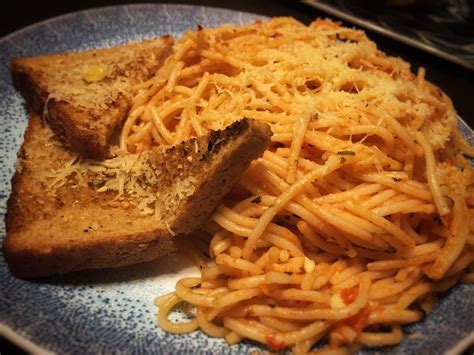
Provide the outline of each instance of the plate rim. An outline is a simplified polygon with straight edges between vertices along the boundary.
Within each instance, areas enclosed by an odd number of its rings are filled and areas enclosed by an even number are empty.
[[[11,40],[10,38],[32,29],[35,27],[43,25],[54,21],[59,20],[89,12],[101,11],[109,9],[144,7],[158,7],[191,8],[189,9],[195,8],[214,9],[256,16],[260,16],[263,18],[270,18],[269,16],[257,13],[225,8],[217,6],[197,5],[188,4],[166,3],[136,2],[138,3],[131,3],[112,5],[108,5],[96,7],[91,7],[84,9],[71,11],[34,22],[30,24],[15,30],[12,32],[0,37],[0,45]]]
[[[0,321],[0,337],[2,337],[9,341],[26,352],[33,354],[38,354],[49,355],[54,353],[47,350],[43,348],[43,347],[17,332],[8,325],[2,321]]]

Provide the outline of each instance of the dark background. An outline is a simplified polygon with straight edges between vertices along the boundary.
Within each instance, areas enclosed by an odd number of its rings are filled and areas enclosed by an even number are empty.
[[[412,68],[415,73],[419,66],[424,66],[427,71],[427,79],[439,86],[453,101],[459,115],[473,128],[474,124],[474,72],[457,65],[414,48],[369,31],[366,31],[371,39],[377,42],[381,49],[388,54],[402,57],[412,64]],[[30,5],[20,0],[8,2],[8,11],[4,6],[0,13],[0,37],[31,24],[55,16],[83,9],[129,3],[134,1],[112,0],[55,1],[47,0],[38,1]],[[328,17],[325,13],[297,1],[285,0],[230,0],[201,0],[189,1],[177,0],[173,1],[154,1],[162,2],[201,5],[228,8],[270,16],[292,16],[307,24],[317,17]]]
[[[439,86],[446,93],[451,97],[459,115],[474,129],[474,73],[469,70],[452,63],[377,34],[367,31],[369,37],[378,43],[380,49],[391,55],[399,56],[411,63],[414,73],[420,65],[427,69],[427,79]],[[0,38],[12,32],[39,21],[66,13],[89,8],[129,3],[134,1],[108,0],[58,1],[42,0],[31,4],[21,0],[13,0],[2,6],[0,13]],[[311,7],[296,1],[284,0],[244,0],[225,0],[219,1],[215,0],[185,1],[176,0],[174,1],[154,1],[162,2],[211,6],[245,11],[268,16],[292,16],[307,24],[317,17],[327,17],[326,14]],[[0,337],[0,354],[16,354],[22,352],[4,340]]]

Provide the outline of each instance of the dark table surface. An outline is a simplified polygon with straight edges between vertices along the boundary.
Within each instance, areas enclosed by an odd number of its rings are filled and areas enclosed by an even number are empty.
[[[369,37],[378,43],[380,49],[388,54],[402,57],[411,64],[414,73],[420,65],[426,68],[428,79],[440,87],[445,93],[451,97],[459,115],[474,129],[474,75],[472,71],[404,44],[369,31],[367,31]],[[8,11],[4,8],[0,13],[0,38],[12,32],[39,21],[66,13],[89,8],[129,3],[134,1],[101,0],[65,1],[57,1],[43,0],[32,6],[28,6],[22,1],[10,2]],[[292,16],[307,24],[317,17],[328,17],[328,15],[305,4],[288,0],[244,0],[222,0],[182,1],[162,1],[168,2],[219,7],[250,12],[268,16]],[[0,353],[21,353],[21,351],[0,338]]]

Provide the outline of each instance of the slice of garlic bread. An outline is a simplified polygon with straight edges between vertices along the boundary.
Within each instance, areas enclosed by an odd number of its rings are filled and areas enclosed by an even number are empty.
[[[116,128],[120,126],[130,109],[133,85],[145,81],[154,75],[171,51],[173,40],[170,35],[140,42],[132,42],[118,47],[29,57],[15,58],[11,63],[11,73],[13,84],[25,99],[28,105],[38,114],[43,115],[58,138],[70,147],[85,157],[96,159],[103,159],[110,156],[109,147],[110,140]]]
[[[38,115],[33,115],[29,121],[12,184],[13,190],[9,199],[6,223],[7,233],[3,247],[4,255],[11,271],[15,276],[27,278],[58,274],[78,270],[120,266],[147,261],[166,254],[173,250],[172,236],[180,234],[187,234],[199,227],[210,215],[215,207],[250,163],[261,155],[270,142],[271,131],[267,125],[248,119],[241,120],[221,131],[212,132],[205,136],[189,140],[173,147],[156,148],[140,155],[122,155],[102,162],[82,159],[63,146],[55,137],[50,128],[44,125]]]

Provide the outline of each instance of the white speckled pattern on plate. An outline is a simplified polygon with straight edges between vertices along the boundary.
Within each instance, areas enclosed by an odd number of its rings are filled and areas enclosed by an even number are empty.
[[[224,341],[209,338],[200,332],[178,336],[167,334],[156,327],[153,300],[155,296],[172,290],[179,276],[197,272],[181,257],[173,255],[164,260],[120,269],[78,273],[35,282],[16,279],[9,274],[4,258],[0,256],[0,321],[45,349],[60,353],[175,353],[248,353],[262,348],[252,342],[246,342],[229,348]],[[15,92],[11,84],[8,68],[9,61],[16,56],[108,46],[163,34],[177,35],[198,24],[212,26],[224,23],[246,23],[262,16],[220,9],[178,5],[130,5],[84,11],[59,17],[27,27],[0,40],[0,148],[2,152],[0,159],[0,212],[1,216],[0,239],[5,237],[4,218],[17,151],[21,143],[27,120],[26,108],[19,94]],[[425,320],[405,328],[405,332],[417,334],[407,338],[398,347],[368,350],[367,353],[391,351],[398,353],[439,353],[449,348],[473,330],[474,302],[472,285],[459,285],[442,297],[431,315]],[[473,143],[472,134],[468,126],[460,122],[463,131]]]

